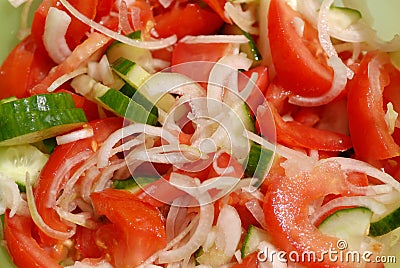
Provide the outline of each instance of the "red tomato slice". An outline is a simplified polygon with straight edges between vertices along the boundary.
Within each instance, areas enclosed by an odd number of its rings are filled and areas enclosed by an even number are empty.
[[[268,190],[265,195],[263,208],[265,216],[267,230],[271,236],[273,244],[278,248],[288,252],[295,251],[300,255],[305,252],[313,252],[319,257],[326,251],[335,249],[337,244],[338,238],[322,234],[309,220],[309,207],[313,202],[330,194],[336,194],[347,195],[349,191],[345,181],[345,176],[340,169],[339,165],[327,164],[315,168],[311,173],[303,174],[299,174],[293,177],[283,176],[268,181]],[[338,262],[333,263],[327,258],[320,258],[321,262],[313,261],[310,267],[346,267],[347,264]]]
[[[223,20],[227,23],[232,24],[232,22],[230,18],[226,17],[224,8],[225,4],[228,1],[224,0],[205,0],[204,2],[208,4],[220,17]]]
[[[41,80],[54,64],[43,51],[40,51],[34,41],[32,36],[28,36],[15,47],[3,63],[0,69],[0,99],[15,96],[18,98],[29,97],[28,89],[33,85],[37,84],[38,80]]]
[[[95,210],[99,215],[104,215],[113,223],[107,229],[103,236],[100,228],[97,234],[102,238],[101,242],[104,246],[106,251],[111,257],[112,263],[117,267],[136,267],[153,254],[166,246],[166,238],[164,222],[158,209],[142,202],[134,195],[126,191],[111,189],[107,189],[100,192],[90,194]]]
[[[34,232],[34,224],[31,218],[17,215],[10,217],[8,211],[5,216],[4,229],[4,238],[7,243],[7,247],[15,265],[19,267],[30,268],[42,267],[51,268],[62,268],[49,254],[46,250],[42,248],[32,236],[32,232]]]
[[[233,51],[232,45],[225,43],[215,43],[207,44],[199,43],[195,44],[185,43],[177,43],[174,48],[172,55],[171,65],[176,65],[182,63],[194,61],[199,61],[216,62],[225,55],[226,55]]]
[[[67,160],[81,152],[87,151],[92,152],[95,148],[92,147],[97,143],[101,143],[113,132],[122,126],[122,119],[114,117],[115,118],[107,118],[90,123],[94,131],[94,135],[93,137],[57,146],[51,155],[48,161],[41,172],[37,183],[34,189],[35,200],[39,214],[40,214],[44,222],[52,228],[59,231],[66,232],[69,228],[60,218],[56,211],[47,205],[56,202],[50,199],[50,194],[48,189],[54,188],[53,181],[57,173]],[[39,232],[42,241],[46,244],[51,244],[56,243],[54,239],[50,238],[42,232]],[[61,181],[59,185],[55,185],[57,193],[59,192],[65,181]],[[79,164],[70,169],[71,174],[78,168]]]
[[[325,151],[345,151],[351,148],[352,144],[350,136],[321,129],[313,128],[295,121],[284,121],[275,108],[270,104],[271,109],[273,114],[277,133],[277,141],[291,147],[298,147],[311,149]],[[258,120],[263,120],[261,115]],[[263,130],[268,132],[268,129]]]
[[[395,142],[393,138],[389,133],[388,127],[384,118],[385,114],[383,106],[383,90],[387,83],[382,79],[387,78],[383,64],[381,67],[381,73],[376,84],[371,84],[369,78],[369,67],[372,60],[379,60],[378,56],[385,62],[386,54],[369,53],[361,61],[360,66],[353,79],[348,85],[348,112],[350,132],[356,155],[365,160],[379,160],[391,158],[400,155],[400,148]]]
[[[333,73],[327,65],[324,53],[321,58],[317,58],[318,51],[323,51],[318,42],[317,31],[305,21],[305,29],[302,37],[297,33],[293,19],[296,17],[302,18],[300,14],[296,12],[283,0],[271,0],[269,8],[268,19],[268,34],[270,43],[272,60],[280,83],[287,89],[298,95],[305,96],[319,96],[326,92],[330,88],[333,77]]]
[[[155,16],[155,28],[160,37],[167,37],[176,34],[179,39],[186,35],[202,35],[215,33],[222,25],[223,21],[219,16],[209,9],[202,8],[197,4],[191,3],[183,7],[176,7],[165,13]]]

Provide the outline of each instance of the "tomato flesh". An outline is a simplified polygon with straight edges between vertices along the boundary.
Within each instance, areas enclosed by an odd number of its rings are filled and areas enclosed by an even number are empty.
[[[385,69],[382,65],[379,84],[371,85],[369,78],[369,68],[370,64],[373,59],[380,60],[375,57],[381,57],[382,61],[388,55],[371,53],[365,56],[361,62],[360,66],[353,79],[348,86],[348,104],[347,109],[348,111],[350,132],[356,155],[361,158],[368,161],[373,160],[379,160],[391,158],[400,155],[400,148],[395,142],[393,138],[389,133],[388,127],[384,118],[385,114],[383,107],[383,90],[386,84],[381,78],[385,78]]]
[[[272,60],[279,80],[285,88],[296,94],[303,96],[319,96],[328,91],[331,86],[333,75],[331,69],[328,67],[325,59],[321,59],[315,55],[322,50],[317,42],[317,37],[316,30],[305,21],[305,27],[303,36],[300,36],[295,27],[294,18],[297,17],[301,18],[301,15],[293,10],[284,0],[271,0],[269,8],[268,19],[268,33],[270,44]],[[311,48],[305,44],[314,44],[315,48]]]
[[[106,226],[102,231],[101,227],[97,232],[101,239],[101,243],[105,246],[105,250],[109,252],[115,267],[135,267],[140,264],[154,253],[166,246],[166,237],[164,223],[158,209],[141,201],[134,195],[126,191],[111,189],[107,189],[100,192],[90,194],[95,210],[99,215],[105,215],[111,224]],[[104,236],[101,236],[103,232]]]

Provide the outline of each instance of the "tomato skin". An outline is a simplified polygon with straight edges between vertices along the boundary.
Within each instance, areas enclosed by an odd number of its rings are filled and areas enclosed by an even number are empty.
[[[326,63],[321,62],[317,59],[306,45],[302,38],[307,38],[311,39],[309,43],[314,43],[317,39],[316,34],[316,30],[305,21],[305,28],[303,37],[300,37],[296,30],[292,19],[297,16],[301,18],[300,14],[291,9],[291,7],[282,0],[271,0],[269,8],[268,19],[268,34],[270,43],[272,60],[280,83],[287,89],[296,94],[303,96],[319,96],[328,91],[331,85],[333,77],[333,73]]]
[[[224,5],[225,7],[226,0],[205,0],[204,2],[208,4],[220,17],[225,22],[231,24],[233,24],[232,23],[231,19],[226,17],[225,14]]]
[[[385,114],[383,107],[383,88],[386,86],[382,80],[385,76],[385,70],[381,70],[380,81],[380,85],[381,89],[377,88],[370,84],[368,73],[369,65],[372,60],[379,60],[378,56],[383,60],[388,57],[387,54],[368,53],[361,61],[360,66],[353,79],[348,83],[348,104],[347,109],[348,111],[350,132],[356,155],[365,160],[379,160],[391,158],[400,155],[400,148],[395,142],[393,138],[390,134],[384,118]]]
[[[182,63],[194,61],[199,61],[216,62],[225,55],[232,51],[232,45],[225,43],[214,43],[208,44],[210,43],[205,44],[201,43],[194,44],[178,42],[175,46],[172,54],[171,65],[176,65]]]
[[[307,126],[295,121],[291,121],[285,122],[271,103],[270,106],[274,117],[277,134],[277,141],[291,147],[298,147],[311,149],[325,151],[346,151],[352,147],[352,143],[350,137],[346,135],[312,127]],[[257,120],[263,120],[262,114]],[[263,130],[268,132],[268,129]]]
[[[309,205],[316,200],[330,194],[338,194],[347,195],[349,191],[346,186],[345,177],[341,170],[339,165],[326,164],[315,168],[311,173],[300,173],[293,177],[285,176],[267,181],[268,189],[265,195],[263,207],[264,213],[266,220],[266,228],[270,235],[274,244],[279,248],[287,252],[296,251],[301,255],[304,251],[315,252],[319,258],[322,253],[330,249],[332,250],[336,248],[338,238],[324,235],[312,224],[308,217]],[[351,263],[330,262],[329,257],[320,262],[311,262],[307,267],[354,267]]]
[[[52,228],[59,231],[66,232],[69,228],[60,218],[56,211],[47,205],[56,202],[50,199],[50,194],[48,190],[53,187],[53,181],[56,176],[57,172],[60,168],[70,158],[84,151],[93,152],[93,143],[100,143],[106,139],[108,135],[122,126],[122,119],[114,117],[99,120],[88,123],[92,126],[94,133],[93,137],[57,146],[51,155],[48,161],[43,168],[40,174],[38,181],[33,189],[37,208],[44,222]],[[45,245],[51,245],[57,242],[56,240],[39,231],[40,237],[42,241]],[[66,181],[61,181],[59,185],[55,185],[57,193],[65,182]],[[70,173],[71,175],[79,166],[79,164],[71,168]]]
[[[30,217],[15,215],[13,217],[9,217],[8,211],[5,216],[4,229],[4,236],[9,251],[14,263],[19,267],[30,268],[42,267],[55,268],[59,268],[61,267],[55,260],[51,258],[47,251],[42,248],[32,236],[34,224]]]
[[[28,89],[44,77],[53,65],[54,65],[45,52],[38,49],[36,44],[32,36],[28,36],[17,45],[11,52],[5,60],[0,68],[0,99],[13,96],[20,98],[28,97],[29,95]]]
[[[91,193],[91,197],[95,211],[100,215],[104,215],[111,221],[112,225],[107,227],[108,231],[104,235],[111,234],[110,229],[116,231],[116,238],[111,235],[112,237],[107,238],[102,241],[111,257],[112,261],[116,267],[135,267],[140,264],[154,253],[166,246],[166,238],[164,222],[158,209],[142,202],[134,195],[126,191],[108,188],[100,192]]]
[[[187,35],[195,35],[210,34],[214,33],[222,26],[223,22],[221,18],[211,10],[202,8],[197,4],[191,3],[183,7],[176,7],[162,14],[155,16],[155,28],[160,37],[167,37],[175,34],[179,39]]]

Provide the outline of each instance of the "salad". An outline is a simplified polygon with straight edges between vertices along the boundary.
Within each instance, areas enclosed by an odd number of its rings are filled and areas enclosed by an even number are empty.
[[[233,267],[396,267],[400,257],[400,138],[398,112],[400,108],[400,38],[392,33],[384,36],[378,31],[368,1],[298,0],[202,0],[84,0],[10,0],[7,4],[21,11],[18,41],[3,61],[0,70],[0,232],[1,247],[0,262],[2,267]]]

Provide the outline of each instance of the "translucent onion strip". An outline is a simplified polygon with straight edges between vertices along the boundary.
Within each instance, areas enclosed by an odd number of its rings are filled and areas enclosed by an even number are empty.
[[[199,43],[229,43],[244,44],[249,42],[249,41],[246,36],[242,35],[202,35],[194,36],[188,35],[184,37],[178,42],[189,43],[194,43],[192,44]]]
[[[160,49],[168,47],[172,45],[177,42],[177,37],[174,35],[164,39],[149,41],[143,41],[135,39],[130,38],[119,34],[109,29],[102,25],[91,20],[81,13],[76,9],[66,0],[60,0],[60,1],[68,11],[81,21],[94,29],[114,39],[126,44],[137,47],[149,49]]]
[[[55,91],[55,90],[66,82],[75,77],[79,76],[79,75],[87,73],[88,69],[85,67],[81,67],[83,68],[79,68],[69,73],[63,75],[56,79],[47,89],[48,92],[52,92]]]
[[[192,178],[187,176],[174,173],[172,173],[170,180],[174,185],[179,185],[179,188],[184,191],[193,196],[197,200],[200,205],[199,217],[199,221],[196,228],[193,232],[187,243],[182,246],[175,249],[170,250],[161,252],[158,255],[158,259],[159,263],[165,263],[176,262],[184,259],[188,256],[192,254],[203,244],[207,237],[207,236],[211,229],[213,223],[214,215],[214,209],[213,204],[209,204],[210,200],[210,196],[206,193],[201,193],[192,186],[196,186]]]
[[[58,231],[53,229],[44,222],[37,209],[33,193],[32,186],[30,182],[29,176],[27,174],[26,181],[26,187],[27,199],[29,210],[31,214],[32,219],[39,229],[43,231],[44,233],[50,237],[60,240],[66,240],[75,234],[75,230],[73,227],[69,232],[64,232]]]
[[[45,25],[43,37],[43,42],[46,49],[50,57],[55,63],[59,64],[63,62],[72,52],[68,46],[65,37],[68,27],[71,22],[71,18],[66,12],[54,7],[50,7],[45,21]]]
[[[333,56],[337,57],[338,55],[332,43],[329,32],[329,20],[328,18],[330,7],[333,4],[334,0],[324,0],[321,5],[318,20],[318,25],[317,23],[319,41],[320,41],[322,47],[327,54],[330,59]],[[347,78],[352,79],[354,73],[351,69],[346,66]]]
[[[62,135],[57,136],[56,139],[58,145],[69,143],[79,140],[91,137],[94,135],[93,128],[88,125],[86,126],[85,126],[81,129]]]

